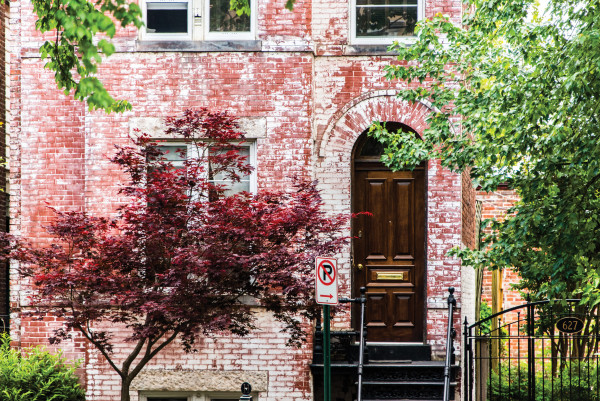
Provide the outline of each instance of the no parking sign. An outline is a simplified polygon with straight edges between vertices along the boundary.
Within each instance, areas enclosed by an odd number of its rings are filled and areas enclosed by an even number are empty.
[[[332,258],[318,257],[316,259],[315,279],[316,289],[316,300],[318,304],[333,305],[338,305],[337,267],[337,260]]]

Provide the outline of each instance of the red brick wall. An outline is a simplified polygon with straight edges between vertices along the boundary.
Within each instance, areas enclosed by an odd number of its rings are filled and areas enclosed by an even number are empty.
[[[482,219],[494,218],[501,219],[507,214],[507,212],[519,199],[515,191],[501,186],[497,191],[485,193],[481,191],[477,192],[477,199],[482,202]],[[524,301],[517,291],[512,291],[510,285],[519,281],[519,276],[511,270],[505,270],[501,273],[503,284],[502,290],[503,294],[503,309],[507,309],[524,303]],[[492,275],[491,271],[484,271],[483,291],[482,298],[491,305],[491,301]]]
[[[96,214],[111,214],[122,200],[115,195],[122,175],[108,160],[116,144],[125,144],[136,120],[167,117],[189,108],[205,107],[230,111],[234,115],[261,119],[266,127],[266,134],[257,138],[257,167],[259,189],[277,189],[289,187],[292,175],[319,178],[327,210],[348,213],[350,209],[350,154],[356,138],[374,120],[401,121],[421,133],[425,127],[426,105],[407,105],[394,99],[395,90],[404,84],[386,82],[381,69],[395,57],[378,55],[348,56],[348,3],[319,0],[298,0],[293,13],[283,9],[284,0],[259,0],[258,36],[262,51],[201,52],[177,51],[134,51],[139,44],[134,29],[120,30],[117,36],[117,52],[99,68],[99,77],[115,97],[131,100],[134,110],[117,116],[92,111],[56,90],[52,74],[44,70],[36,50],[43,37],[34,31],[31,6],[27,0],[11,1],[9,78],[10,96],[9,130],[11,135],[11,230],[35,241],[47,241],[43,227],[53,217],[45,202],[61,210],[83,210]],[[296,349],[286,348],[278,326],[269,316],[260,315],[260,331],[243,340],[226,336],[203,340],[199,353],[185,354],[174,344],[151,364],[151,369],[200,369],[266,371],[269,376],[268,390],[260,394],[262,400],[310,400],[311,396],[309,367],[311,346]],[[427,340],[439,357],[444,352],[447,287],[456,286],[460,307],[461,269],[459,262],[446,256],[447,250],[464,242],[469,225],[462,208],[464,184],[459,174],[453,174],[430,161],[427,172]],[[48,334],[61,323],[50,316],[40,321],[19,317],[29,307],[27,299],[28,282],[19,278],[15,265],[12,271],[12,332],[17,345],[47,344]],[[116,399],[118,379],[92,348],[78,339],[61,345],[70,357],[82,359],[89,401]],[[452,12],[454,21],[460,20],[460,0],[427,1],[426,15],[439,11]],[[339,255],[342,295],[349,295],[350,281],[349,248]],[[344,312],[334,319],[335,328],[350,328],[350,315]]]
[[[462,186],[462,241],[464,245],[472,249],[476,247],[477,243],[476,234],[476,226],[479,222],[476,221],[475,211],[476,191],[472,184],[468,169],[461,174]]]

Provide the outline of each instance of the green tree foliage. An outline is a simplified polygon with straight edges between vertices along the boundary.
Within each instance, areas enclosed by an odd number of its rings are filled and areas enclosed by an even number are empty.
[[[36,28],[41,32],[51,31],[56,34],[54,39],[46,41],[40,48],[41,57],[47,59],[46,67],[54,72],[58,88],[64,90],[65,94],[73,93],[76,99],[86,101],[90,109],[103,109],[109,112],[113,111],[120,112],[131,109],[131,104],[124,100],[115,100],[95,76],[103,55],[108,56],[115,52],[114,45],[108,40],[114,36],[117,28],[116,23],[125,26],[132,24],[138,28],[142,26],[141,11],[137,3],[130,3],[125,0],[31,0],[37,17]]]
[[[409,133],[389,132],[380,126],[374,126],[371,132],[387,146],[383,160],[395,169],[410,168],[425,159],[440,158],[443,165],[455,171],[469,170],[474,183],[487,191],[496,189],[498,184],[506,183],[517,191],[521,201],[512,208],[506,220],[488,222],[494,233],[486,237],[488,248],[481,251],[464,250],[456,251],[466,265],[486,265],[491,268],[514,268],[524,278],[519,287],[528,289],[534,298],[580,296],[594,304],[600,303],[600,237],[598,229],[600,218],[600,0],[550,0],[546,10],[541,12],[533,0],[469,0],[462,29],[440,15],[419,24],[417,42],[408,47],[393,45],[400,62],[386,67],[386,77],[392,80],[404,80],[409,84],[398,97],[409,102],[425,101],[433,107],[422,141]]]
[[[85,401],[85,392],[78,382],[78,378],[74,373],[76,366],[67,364],[60,354],[52,354],[40,347],[33,348],[25,352],[10,348],[10,339],[5,333],[0,339],[0,401]]]

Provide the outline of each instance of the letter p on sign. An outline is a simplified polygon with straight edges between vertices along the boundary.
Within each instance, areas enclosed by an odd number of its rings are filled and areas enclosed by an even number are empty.
[[[317,304],[338,305],[337,266],[337,260],[332,258],[318,257],[316,259],[315,280],[316,298]]]

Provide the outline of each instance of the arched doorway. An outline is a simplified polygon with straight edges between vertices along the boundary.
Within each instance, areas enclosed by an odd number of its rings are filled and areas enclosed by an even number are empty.
[[[353,151],[352,212],[371,212],[372,216],[360,215],[353,223],[352,267],[353,271],[353,292],[358,295],[359,287],[367,287],[367,302],[366,317],[369,342],[424,342],[425,247],[425,169],[424,164],[412,171],[392,172],[379,161],[384,147],[376,140],[369,137],[365,131],[357,140]],[[415,132],[404,124],[388,122],[387,129]],[[352,318],[356,328],[358,319]]]

